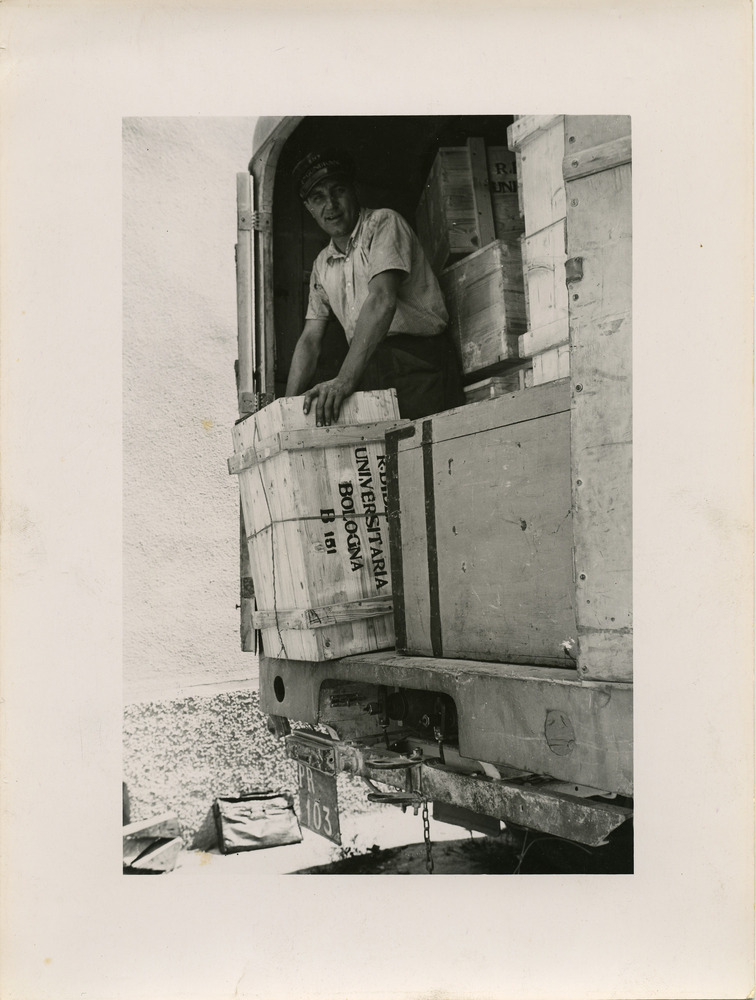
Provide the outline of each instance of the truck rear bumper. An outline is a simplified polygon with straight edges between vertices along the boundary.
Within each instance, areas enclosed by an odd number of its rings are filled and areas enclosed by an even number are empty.
[[[382,783],[397,791],[405,804],[413,799],[418,803],[424,800],[455,805],[479,814],[594,847],[603,845],[610,834],[632,816],[632,810],[616,803],[576,797],[544,785],[532,786],[509,780],[492,778],[481,774],[462,773],[434,758],[413,760],[379,747],[361,747],[339,741],[318,733],[298,731],[287,737],[287,753],[291,758],[330,774],[344,772]]]
[[[262,711],[310,724],[322,723],[339,729],[345,713],[335,706],[349,685],[364,684],[378,687],[442,692],[454,700],[458,716],[458,746],[461,757],[522,770],[622,795],[633,795],[632,768],[633,733],[631,685],[606,682],[582,683],[575,670],[425,657],[401,656],[390,650],[319,663],[260,657],[260,694]],[[358,702],[352,710],[352,718],[371,724]],[[381,733],[374,720],[372,735]]]

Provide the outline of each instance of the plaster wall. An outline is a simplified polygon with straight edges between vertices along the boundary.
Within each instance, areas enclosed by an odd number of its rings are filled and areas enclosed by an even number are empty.
[[[257,658],[240,650],[238,600],[238,484],[227,472],[226,459],[232,452],[230,429],[237,416],[233,364],[236,357],[236,304],[234,250],[236,238],[235,174],[246,169],[251,153],[255,117],[237,118],[130,118],[123,123],[123,260],[124,696],[127,701],[201,694],[256,682]]]

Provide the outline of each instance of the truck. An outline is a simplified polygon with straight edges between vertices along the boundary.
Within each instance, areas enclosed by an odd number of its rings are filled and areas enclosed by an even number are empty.
[[[370,800],[423,810],[426,841],[428,809],[440,820],[491,834],[505,825],[599,848],[633,823],[632,641],[631,144],[629,117],[556,115],[287,117],[258,119],[249,169],[237,175],[238,404],[241,423],[283,395],[291,357],[304,320],[312,262],[327,240],[307,215],[290,180],[293,166],[312,148],[345,147],[355,158],[363,204],[396,209],[418,232],[429,227],[430,179],[446,151],[464,151],[473,165],[473,242],[455,259],[441,253],[442,288],[473,279],[465,272],[496,238],[489,205],[493,193],[514,195],[516,240],[506,240],[523,282],[526,313],[492,318],[504,333],[495,364],[463,362],[467,404],[389,432],[386,436],[394,648],[309,661],[289,659],[258,646],[257,611],[244,515],[240,519],[241,648],[259,654],[260,706],[298,766],[302,822],[339,843],[336,775],[353,774],[368,782]],[[317,378],[335,375],[347,348],[336,321],[327,332]],[[504,309],[505,297],[477,283],[486,310]],[[508,150],[507,165],[497,169],[485,150]],[[467,331],[456,332],[464,352]]]

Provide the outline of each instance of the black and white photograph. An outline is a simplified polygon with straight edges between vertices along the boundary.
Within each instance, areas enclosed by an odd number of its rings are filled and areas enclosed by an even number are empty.
[[[248,121],[153,119],[124,121],[126,588],[135,620],[126,622],[125,668],[133,685],[156,685],[159,667],[176,696],[131,702],[126,712],[124,870],[128,874],[201,867],[204,878],[215,877],[207,856],[280,849],[244,862],[246,869],[332,874],[420,874],[633,873],[631,273],[632,269],[631,118],[556,114],[482,116],[305,116]],[[202,287],[187,296],[185,316],[164,314],[155,298],[155,276],[177,265],[172,244],[189,246],[202,213],[172,214],[195,195],[177,173],[197,177],[235,130],[253,152],[224,194],[235,201],[236,340],[213,317],[196,322]],[[176,422],[174,408],[156,409],[169,367],[173,391],[184,395],[198,372],[239,406],[235,421]],[[182,648],[225,597],[222,622],[238,604],[241,688],[215,691],[236,634],[218,635],[202,663]],[[155,469],[170,469],[160,494],[175,490],[176,517],[154,521]],[[238,483],[241,515],[196,502]],[[229,485],[211,465],[221,432],[233,438]],[[206,578],[213,542],[239,563],[238,580],[225,565]],[[185,614],[175,624],[162,587],[179,578]],[[207,676],[191,682],[187,661]],[[234,261],[226,246],[227,287]],[[231,544],[240,523],[239,559]],[[163,338],[161,364],[151,346]]]
[[[751,9],[738,0],[707,9],[581,6],[347,9],[73,4],[70,10],[11,3],[5,11],[2,186],[3,758],[3,996],[15,1000],[539,1000],[744,999],[753,985],[753,186]]]

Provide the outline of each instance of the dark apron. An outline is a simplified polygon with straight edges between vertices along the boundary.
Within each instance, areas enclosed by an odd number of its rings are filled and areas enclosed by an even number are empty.
[[[375,351],[364,373],[358,389],[363,390],[396,388],[401,418],[416,419],[464,404],[460,368],[455,348],[448,333],[427,337],[403,333],[386,337]]]

